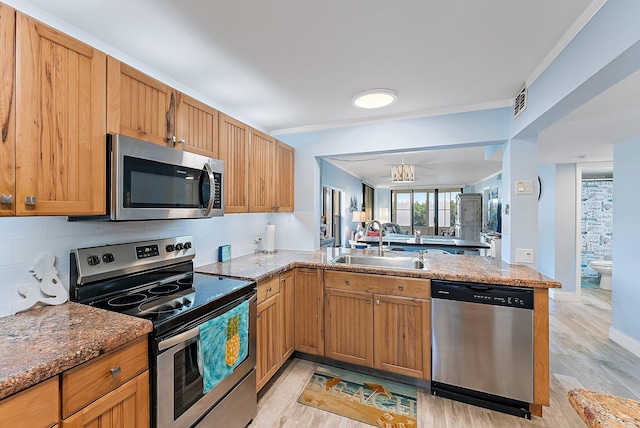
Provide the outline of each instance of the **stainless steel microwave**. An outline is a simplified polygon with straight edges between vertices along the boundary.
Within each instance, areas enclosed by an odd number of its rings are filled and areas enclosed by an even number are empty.
[[[223,186],[224,162],[204,156],[154,144],[117,134],[107,134],[107,176],[108,214],[100,218],[84,217],[70,218],[70,221],[100,219],[115,221],[204,218],[224,215]]]

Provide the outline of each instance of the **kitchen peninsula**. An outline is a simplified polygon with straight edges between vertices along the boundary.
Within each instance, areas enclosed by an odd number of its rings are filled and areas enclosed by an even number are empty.
[[[467,251],[489,250],[490,246],[485,243],[474,241],[460,239],[455,237],[443,236],[426,236],[416,237],[412,235],[394,234],[384,234],[382,239],[383,245],[388,245],[391,250],[412,251],[438,249],[454,254],[463,254]],[[377,236],[365,236],[357,239],[357,243],[364,243],[378,246],[380,238]]]
[[[548,288],[560,288],[560,284],[525,266],[508,264],[492,258],[445,254],[427,254],[429,269],[407,269],[331,263],[333,259],[343,253],[374,256],[378,250],[359,250],[327,248],[314,251],[294,251],[280,250],[274,254],[257,253],[234,258],[229,261],[209,264],[195,268],[199,272],[255,280],[258,288],[258,353],[257,357],[258,391],[271,378],[295,350],[299,356],[337,364],[344,363],[395,375],[406,381],[423,386],[431,380],[430,299],[430,280],[439,280],[530,288],[534,295],[533,326],[533,400],[528,405],[531,414],[542,416],[542,406],[549,406],[549,333]],[[415,323],[403,323],[396,313],[406,313]],[[385,257],[403,257],[405,253],[388,252]],[[345,323],[351,326],[348,332],[337,328]],[[394,347],[385,343],[391,336],[394,341]],[[333,309],[336,305],[345,310],[337,312]]]

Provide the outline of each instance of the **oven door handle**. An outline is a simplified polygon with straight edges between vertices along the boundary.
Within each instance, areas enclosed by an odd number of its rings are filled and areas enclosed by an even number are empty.
[[[169,348],[186,341],[199,335],[199,327],[195,327],[195,328],[171,337],[167,339],[163,340],[158,343],[158,347],[159,351],[162,351]]]

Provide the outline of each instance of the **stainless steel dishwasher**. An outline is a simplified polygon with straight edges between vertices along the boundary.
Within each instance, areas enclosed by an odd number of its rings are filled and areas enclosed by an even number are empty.
[[[529,404],[533,402],[533,290],[527,288],[435,280],[431,282],[432,374],[431,389],[433,394],[531,419]]]

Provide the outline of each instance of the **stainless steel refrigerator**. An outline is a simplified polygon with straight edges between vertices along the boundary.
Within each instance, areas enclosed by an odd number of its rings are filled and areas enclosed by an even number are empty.
[[[482,227],[482,195],[478,193],[462,193],[457,196],[456,205],[456,217],[455,234],[459,239],[474,241],[480,241],[480,235]]]

